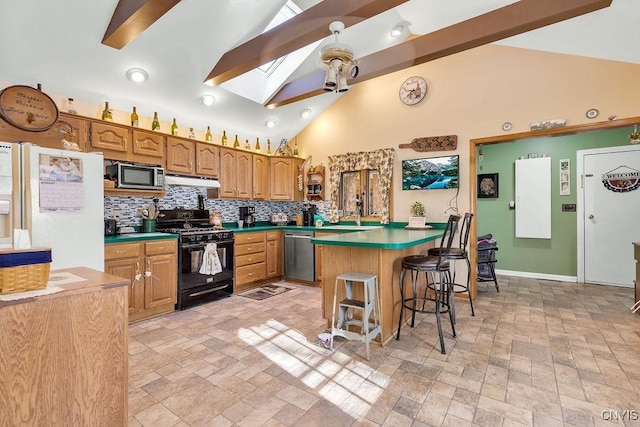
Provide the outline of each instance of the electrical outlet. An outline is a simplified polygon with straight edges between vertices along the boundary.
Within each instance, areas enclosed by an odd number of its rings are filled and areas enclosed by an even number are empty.
[[[117,210],[114,210],[113,213],[113,219],[116,219],[114,220],[119,221],[121,218],[121,211]]]

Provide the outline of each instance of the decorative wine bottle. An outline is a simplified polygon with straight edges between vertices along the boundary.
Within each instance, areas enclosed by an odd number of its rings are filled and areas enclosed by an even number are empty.
[[[297,142],[297,139],[296,142],[294,144],[294,150],[293,154],[294,156],[298,156],[299,154]]]
[[[102,113],[102,120],[112,122],[113,120],[111,111],[109,108],[109,103],[107,102],[105,102],[105,107]]]
[[[176,122],[176,118],[173,118],[173,122],[170,129],[171,135],[176,136],[178,135],[178,127]]]
[[[256,152],[260,152],[261,148],[260,146],[259,137],[257,137],[256,140],[255,150]]]
[[[153,118],[152,125],[151,129],[154,131],[156,130],[160,130],[160,124],[158,118],[158,113],[156,112],[154,112],[154,116]]]
[[[235,138],[233,148],[240,148],[240,144],[239,143],[237,134],[236,133]]]
[[[131,126],[137,128],[139,125],[139,118],[135,106],[133,106],[133,110],[131,114],[130,121],[131,119]]]
[[[265,154],[270,155],[272,154],[271,151],[270,139],[267,139],[267,153]]]
[[[221,138],[221,143],[224,147],[225,146],[227,145],[227,141],[226,130],[223,130],[223,134]]]
[[[212,140],[212,135],[210,131],[210,126],[207,126],[207,130],[205,136],[205,141],[211,142]]]
[[[245,147],[244,145],[245,150],[251,150],[251,147],[249,142],[247,138],[245,141]]]
[[[188,129],[190,130],[189,131],[188,138],[194,140],[196,139],[196,136],[192,127]]]
[[[74,103],[74,99],[72,98],[68,98],[67,103],[67,113],[72,114],[77,114],[77,110],[75,108]]]

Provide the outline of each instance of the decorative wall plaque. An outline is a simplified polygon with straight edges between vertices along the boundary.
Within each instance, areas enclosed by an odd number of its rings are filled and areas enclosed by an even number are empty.
[[[58,118],[58,110],[56,104],[50,97],[40,90],[28,86],[16,85],[5,88],[0,93],[0,117],[13,126],[21,130],[37,132],[45,131],[51,128],[56,122]]]
[[[414,138],[410,143],[404,144],[400,144],[398,148],[411,148],[415,151],[419,152],[438,151],[445,151],[456,150],[457,146],[457,135],[447,135],[445,136],[426,137]]]

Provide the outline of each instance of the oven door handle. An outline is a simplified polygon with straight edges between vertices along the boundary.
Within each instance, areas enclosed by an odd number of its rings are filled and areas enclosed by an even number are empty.
[[[181,248],[184,249],[193,249],[204,250],[206,245],[207,244],[192,244],[188,245],[182,245]]]

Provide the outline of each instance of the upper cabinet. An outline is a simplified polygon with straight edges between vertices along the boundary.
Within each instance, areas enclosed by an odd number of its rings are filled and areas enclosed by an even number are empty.
[[[263,155],[253,154],[253,200],[266,200],[269,196],[268,192],[269,184],[269,158]]]
[[[49,130],[42,132],[34,132],[26,131],[13,127],[0,118],[0,141],[9,142],[31,142],[37,145],[48,148],[63,149],[63,139],[71,143],[76,143],[79,147],[81,151],[87,151],[87,121],[75,115],[60,113],[58,120]]]
[[[209,143],[198,143],[196,145],[196,175],[203,176],[218,177],[220,172],[220,149],[219,147]]]
[[[226,148],[220,148],[220,181],[221,187],[220,196],[224,198],[250,199],[252,195],[252,154],[248,152],[244,152]]]
[[[192,140],[173,137],[167,137],[166,150],[166,161],[165,168],[168,173],[175,173],[185,175],[192,175],[218,178],[220,166],[220,160],[219,155],[220,149],[212,144],[196,142]]]
[[[104,153],[105,159],[140,162],[162,165],[164,157],[164,136],[153,132],[140,130],[121,125],[101,122],[90,122],[89,139],[89,147],[90,151],[100,151]]]
[[[301,201],[303,196],[303,190],[300,184],[302,179],[300,170],[303,162],[301,159],[290,157],[273,157],[269,159],[270,161],[269,186],[270,200],[281,201]]]
[[[166,137],[166,163],[165,168],[167,172],[172,173],[185,174],[190,175],[194,173],[195,153],[195,142],[188,140],[171,137]]]

